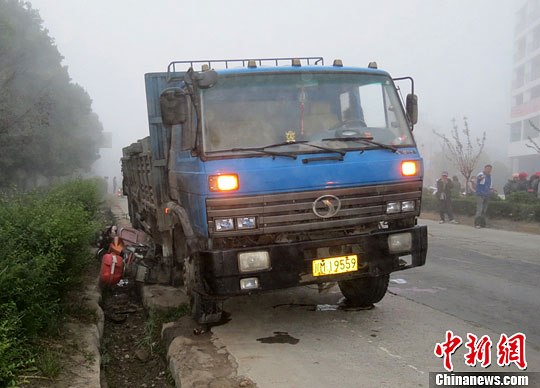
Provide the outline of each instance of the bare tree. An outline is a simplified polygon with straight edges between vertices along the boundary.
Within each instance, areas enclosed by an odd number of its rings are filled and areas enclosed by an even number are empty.
[[[453,128],[450,132],[450,136],[438,132],[434,130],[433,132],[443,140],[443,152],[448,160],[450,160],[463,176],[465,180],[466,193],[470,192],[468,183],[484,147],[487,133],[483,132],[482,138],[476,138],[475,144],[473,144],[469,127],[467,117],[463,118],[464,125],[462,130],[459,129],[455,119],[452,119]],[[460,133],[464,134],[464,138],[462,141]]]
[[[528,147],[534,149],[539,155],[540,153],[540,144],[533,140],[531,136],[529,136],[527,137],[530,143],[531,144],[524,144]],[[529,122],[530,127],[539,132],[540,134],[540,129],[535,125],[533,124],[531,120],[527,121]]]

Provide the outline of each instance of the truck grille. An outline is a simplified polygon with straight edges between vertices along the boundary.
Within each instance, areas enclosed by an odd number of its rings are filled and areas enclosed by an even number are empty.
[[[386,202],[403,201],[415,201],[415,210],[405,213],[411,216],[419,214],[422,191],[422,181],[408,182],[323,190],[226,198],[214,198],[206,200],[209,234],[218,237],[301,231],[321,230],[333,228],[348,228],[363,224],[402,218],[404,213],[389,215],[385,214]],[[216,232],[214,226],[214,218],[233,218],[241,216],[257,216],[257,228],[252,230]],[[328,218],[322,218],[313,213],[313,204],[320,196],[331,195],[340,199],[341,207],[337,214]]]

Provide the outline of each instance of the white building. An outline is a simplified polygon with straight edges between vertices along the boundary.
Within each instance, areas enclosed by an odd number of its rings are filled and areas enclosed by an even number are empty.
[[[512,163],[512,172],[524,171],[530,174],[540,170],[540,154],[526,145],[530,144],[529,136],[540,145],[540,132],[536,131],[530,124],[540,129],[540,0],[522,0],[516,15],[514,47],[513,75],[512,86],[512,102],[508,156]]]

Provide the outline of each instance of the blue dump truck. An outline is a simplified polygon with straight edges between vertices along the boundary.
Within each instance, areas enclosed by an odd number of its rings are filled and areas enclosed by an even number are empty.
[[[150,136],[123,149],[123,189],[128,198],[129,212],[133,225],[151,235],[159,249],[159,258],[136,273],[138,280],[183,285],[190,299],[193,316],[201,324],[220,320],[224,300],[229,297],[310,284],[337,283],[349,304],[366,307],[381,300],[386,292],[391,272],[424,265],[427,251],[427,227],[417,225],[422,193],[423,165],[412,134],[417,118],[417,99],[412,78],[393,79],[373,62],[366,68],[348,67],[336,59],[330,67],[320,57],[183,61],[170,63],[166,72],[145,74]],[[411,83],[411,91],[403,104],[396,81]]]

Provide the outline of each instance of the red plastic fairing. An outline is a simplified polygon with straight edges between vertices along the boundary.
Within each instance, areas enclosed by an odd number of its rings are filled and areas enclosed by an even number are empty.
[[[124,265],[123,261],[122,256],[114,253],[108,253],[103,256],[100,274],[100,282],[104,284],[113,285],[117,284],[121,280],[123,273],[123,269]]]

